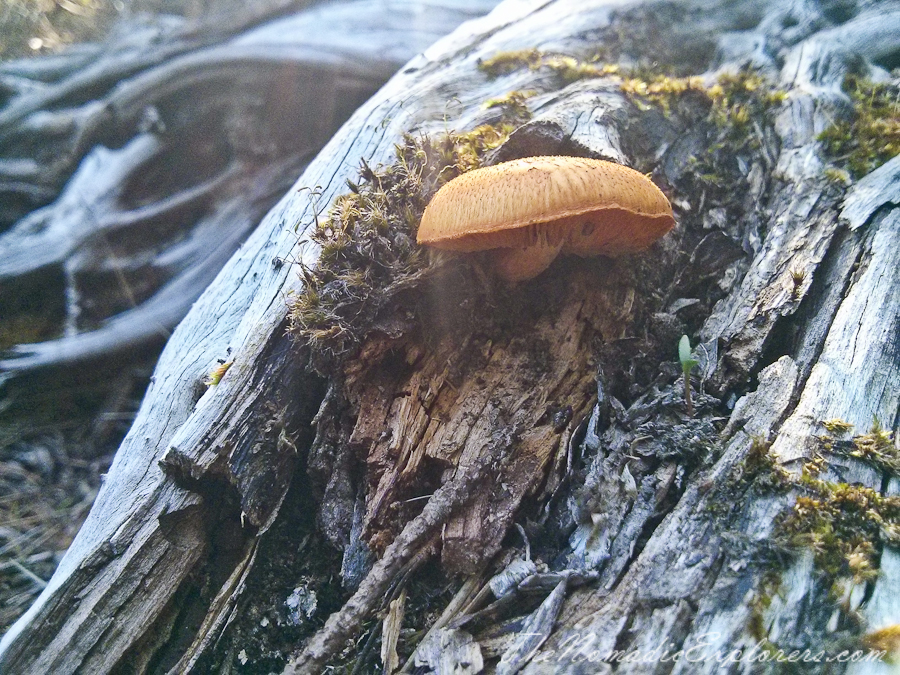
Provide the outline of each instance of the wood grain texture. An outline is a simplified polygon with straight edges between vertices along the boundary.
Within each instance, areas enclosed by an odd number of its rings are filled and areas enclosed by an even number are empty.
[[[443,536],[447,561],[461,569],[476,568],[469,549],[475,541],[493,548],[524,497],[535,493],[537,472],[560,469],[562,436],[540,420],[550,402],[587,412],[595,357],[604,382],[620,386],[600,397],[583,439],[583,462],[546,513],[565,532],[552,563],[596,571],[596,582],[568,592],[554,631],[524,669],[524,673],[597,673],[607,667],[581,657],[667,645],[735,649],[754,645],[766,570],[758,556],[771,541],[778,516],[791,506],[794,493],[724,492],[761,439],[771,442],[776,457],[790,469],[811,456],[822,415],[842,417],[866,429],[874,415],[896,432],[898,421],[898,304],[896,160],[844,193],[825,177],[816,135],[833,111],[850,53],[872,59],[896,51],[895,13],[863,8],[843,22],[827,18],[819,6],[755,2],[738,12],[733,3],[681,3],[664,23],[674,36],[707,35],[722,66],[754,63],[788,91],[774,124],[759,134],[759,151],[748,155],[732,221],[697,193],[675,195],[680,225],[655,251],[625,270],[616,263],[555,268],[542,288],[568,288],[557,308],[538,318],[523,340],[543,338],[552,354],[536,373],[512,339],[455,344],[443,337],[377,341],[343,374],[356,409],[350,444],[320,459],[340,466],[340,452],[360,453],[366,472],[365,528],[383,554],[347,602],[304,646],[285,672],[318,673],[377,608],[408,563]],[[317,250],[303,238],[320,208],[342,193],[362,157],[372,166],[390,161],[401,134],[469,128],[491,118],[481,102],[512,90],[545,87],[530,103],[535,116],[527,131],[513,133],[504,151],[548,145],[624,161],[644,157],[675,189],[691,183],[689,157],[703,145],[690,124],[674,116],[646,115],[608,78],[551,86],[547,71],[523,69],[492,81],[478,71],[477,61],[506,50],[537,47],[586,53],[597,35],[633,10],[641,20],[665,9],[656,4],[509,0],[487,17],[464,25],[413,60],[339,131],[213,283],[172,337],[135,427],[125,441],[88,522],[39,603],[5,640],[2,661],[28,673],[50,664],[71,672],[99,651],[121,656],[141,635],[134,622],[118,634],[112,624],[149,606],[159,616],[209,542],[193,515],[204,481],[227,478],[238,542],[229,570],[247,558],[251,540],[277,517],[278,501],[252,484],[263,458],[287,460],[289,441],[301,434],[297,399],[321,385],[289,355],[283,334],[287,295],[301,288],[295,269],[271,267],[273,255],[314,264]],[[767,637],[789,648],[810,636],[825,641],[835,604],[808,555],[797,554],[778,574],[785,592],[761,610]],[[674,347],[689,322],[713,355],[706,385],[716,398],[697,392],[697,419],[684,416]],[[892,591],[897,585],[897,551],[885,544],[879,580],[869,582],[868,602],[855,608],[873,628],[900,623]],[[896,492],[897,478],[851,458],[830,457],[829,478]],[[235,365],[194,406],[193,385],[230,346]],[[498,497],[482,487],[494,461],[508,468],[509,490]],[[659,664],[655,672],[719,673],[718,662]],[[434,494],[397,516],[389,506],[416,497],[424,473]],[[354,505],[354,493],[338,481],[330,504]],[[683,36],[668,55],[690,62],[691,41]],[[49,636],[42,655],[23,644],[40,631]],[[185,520],[165,537],[159,524],[162,514]],[[646,665],[622,663],[615,673],[648,673]],[[881,664],[855,665],[853,673],[885,673]],[[800,291],[792,289],[791,268],[806,272]],[[461,355],[461,372],[453,378],[446,362]],[[699,306],[703,314],[683,321],[677,313]],[[578,271],[606,280],[585,287]],[[152,569],[175,570],[156,585]],[[644,371],[637,391],[624,386]],[[752,665],[737,665],[730,672],[755,672]],[[723,506],[731,515],[727,523],[716,520]],[[273,475],[288,481],[290,466]],[[734,411],[718,413],[731,397]],[[157,463],[169,456],[168,474]]]

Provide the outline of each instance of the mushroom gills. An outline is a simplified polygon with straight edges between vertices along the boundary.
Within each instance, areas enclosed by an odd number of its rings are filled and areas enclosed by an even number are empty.
[[[529,246],[512,248],[499,248],[491,251],[495,273],[501,278],[510,282],[518,282],[527,280],[535,277],[548,268],[561,250],[565,241],[548,242],[544,237],[536,243]]]

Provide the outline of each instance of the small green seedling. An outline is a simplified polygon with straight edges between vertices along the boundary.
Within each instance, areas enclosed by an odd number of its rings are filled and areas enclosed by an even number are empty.
[[[692,368],[698,365],[699,361],[693,358],[690,342],[687,335],[683,335],[680,340],[678,347],[679,360],[682,367],[684,384],[686,408],[688,415],[692,417],[694,413],[691,395],[690,380],[690,372]]]

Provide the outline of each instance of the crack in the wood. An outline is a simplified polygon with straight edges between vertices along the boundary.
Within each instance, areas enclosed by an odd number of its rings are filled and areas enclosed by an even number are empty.
[[[856,356],[859,336],[862,329],[863,320],[866,313],[869,301],[869,296],[866,295],[863,302],[863,307],[859,317],[855,331],[852,340],[852,347],[849,362],[852,363],[856,360]],[[850,290],[848,287],[848,295]]]
[[[578,130],[582,117],[584,117],[586,113],[580,113],[576,116],[574,124],[571,131],[564,139],[570,143],[575,136]],[[588,115],[589,120],[595,109],[597,108],[593,108]]]
[[[816,306],[819,301],[827,298],[827,285],[839,280],[833,277],[839,263],[840,253],[848,244],[852,246],[857,243],[852,232],[845,227],[838,227],[831,236],[828,247],[816,269],[809,289],[801,304],[793,314],[787,317],[781,317],[781,321],[788,321],[800,317],[808,325],[816,320],[823,308]],[[860,245],[852,262],[846,268],[847,272],[838,295],[840,300],[834,303],[826,321],[818,333],[819,337],[812,345],[812,350],[807,358],[797,364],[801,366],[794,388],[794,391],[782,415],[772,423],[773,437],[777,435],[783,422],[792,415],[797,406],[811,374],[813,365],[817,363],[825,347],[825,343],[833,325],[842,302],[846,299],[852,285],[854,272],[863,258],[864,250]],[[803,348],[803,344],[797,344],[792,351],[793,358],[799,359]],[[807,334],[806,339],[813,337]]]

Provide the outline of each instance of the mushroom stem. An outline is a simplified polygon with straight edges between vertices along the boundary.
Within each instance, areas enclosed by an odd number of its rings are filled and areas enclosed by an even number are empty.
[[[548,243],[544,241],[537,244],[522,248],[508,248],[496,249],[493,253],[493,264],[496,274],[501,278],[510,282],[518,282],[527,280],[535,277],[548,268],[562,248],[564,241],[560,240],[556,243]]]

